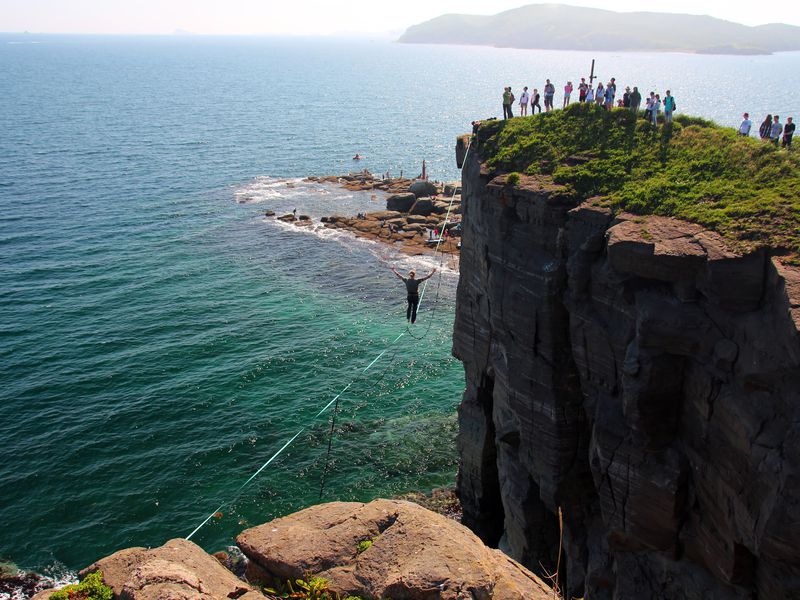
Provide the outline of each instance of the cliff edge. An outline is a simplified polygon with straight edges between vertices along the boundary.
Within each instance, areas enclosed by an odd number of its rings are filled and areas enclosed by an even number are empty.
[[[680,143],[697,150],[701,139],[736,140],[703,124],[670,131],[650,130],[618,111],[603,117],[582,114],[582,107],[562,116],[513,120],[478,128],[462,169],[463,233],[453,352],[465,365],[466,389],[459,411],[459,492],[466,524],[488,544],[501,547],[533,571],[558,572],[564,597],[696,599],[799,598],[800,592],[800,272],[777,258],[763,235],[783,235],[758,216],[752,222],[760,235],[749,236],[751,221],[719,222],[717,231],[663,214],[631,214],[625,207],[649,213],[647,201],[637,203],[636,188],[660,176],[666,189],[673,185],[667,158]],[[577,139],[558,148],[544,143],[544,127],[564,136],[589,134],[636,143],[640,135],[653,135],[655,156],[666,170],[637,176],[637,164],[611,178],[596,161],[625,161],[638,152],[630,145],[627,155]],[[728,144],[707,155],[708,170],[720,166],[719,154],[742,152]],[[693,210],[675,191],[662,195],[664,203]],[[756,158],[772,151],[741,140]],[[555,120],[589,118],[584,125]],[[528,133],[513,137],[513,127]]]

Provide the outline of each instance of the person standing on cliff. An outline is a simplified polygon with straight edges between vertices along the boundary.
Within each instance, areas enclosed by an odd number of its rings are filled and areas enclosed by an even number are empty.
[[[566,108],[570,104],[570,100],[571,94],[573,90],[573,86],[571,81],[568,81],[564,88],[564,95],[563,104],[562,108]]]
[[[661,109],[662,103],[661,99],[659,94],[655,94],[652,104],[652,110],[651,114],[652,120],[652,124],[657,127],[658,124],[658,117]]]
[[[506,87],[503,94],[503,118],[508,119],[513,118],[512,105],[513,105],[514,97],[513,93],[511,91],[511,87]]]
[[[641,95],[639,91],[638,92],[638,87],[634,86],[632,91],[630,95],[630,110],[637,116],[641,103]]]
[[[540,102],[541,97],[537,89],[533,89],[533,94],[531,100],[531,115],[535,114],[536,107],[539,111],[540,114],[542,112],[542,108]]]
[[[745,112],[743,115],[743,120],[738,130],[738,135],[744,137],[749,137],[752,126],[752,122],[749,118],[749,114]]]
[[[761,140],[765,141],[769,140],[770,136],[771,129],[772,123],[772,115],[768,114],[765,119],[760,126],[759,131],[759,136]]]
[[[770,141],[777,147],[779,144],[783,130],[783,125],[779,122],[780,117],[776,114],[773,118],[773,122],[771,126],[770,137]]]
[[[520,115],[525,117],[528,113],[528,105],[530,98],[528,91],[528,87],[525,86],[521,95],[519,105],[520,103]]]
[[[672,123],[672,115],[676,108],[676,103],[674,98],[671,94],[670,90],[666,90],[666,95],[663,102],[665,123]]]
[[[393,265],[390,269],[397,277],[403,281],[407,289],[407,321],[413,324],[416,321],[417,311],[420,299],[419,294],[419,284],[431,277],[436,271],[435,267],[427,276],[416,279],[414,270],[410,270],[407,278],[402,276]]]
[[[547,78],[546,83],[544,89],[544,105],[546,113],[553,110],[553,102],[555,91],[555,87]]]
[[[787,149],[791,149],[791,145],[793,136],[795,129],[795,125],[793,121],[792,117],[788,117],[786,125],[784,126],[783,133],[782,146]]]
[[[586,101],[586,95],[589,88],[585,81],[585,78],[581,78],[581,82],[578,87],[579,93],[579,102],[582,103]]]

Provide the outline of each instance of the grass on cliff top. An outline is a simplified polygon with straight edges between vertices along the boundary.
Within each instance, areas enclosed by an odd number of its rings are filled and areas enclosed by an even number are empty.
[[[598,202],[615,210],[638,214],[671,216],[699,224],[719,233],[737,250],[766,247],[794,255],[791,261],[797,264],[800,253],[800,157],[797,152],[788,152],[756,139],[738,137],[734,129],[721,127],[703,119],[676,115],[674,124],[654,126],[624,109],[605,111],[593,104],[573,104],[565,109],[539,115],[485,123],[479,131],[482,155],[491,169],[497,172],[520,172],[550,176],[578,198],[600,197]]]

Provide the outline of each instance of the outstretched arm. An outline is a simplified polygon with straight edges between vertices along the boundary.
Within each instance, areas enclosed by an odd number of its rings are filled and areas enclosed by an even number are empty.
[[[432,268],[434,269],[426,276],[420,279],[420,281],[424,281],[432,277],[436,271],[436,268]]]
[[[394,265],[393,264],[390,268],[391,270],[395,275],[397,277],[402,280],[403,278],[401,274],[397,271]]]

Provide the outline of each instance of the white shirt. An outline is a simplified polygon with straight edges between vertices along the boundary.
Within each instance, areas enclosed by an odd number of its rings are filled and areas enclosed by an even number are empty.
[[[752,120],[746,119],[742,121],[739,129],[739,133],[744,136],[749,136],[750,131],[752,126]]]
[[[524,91],[521,95],[520,102],[520,104],[525,105],[529,104],[529,99],[530,97],[528,93],[529,92]]]

